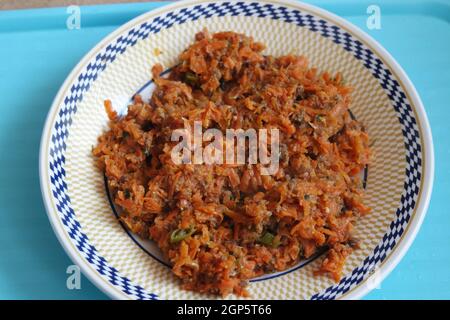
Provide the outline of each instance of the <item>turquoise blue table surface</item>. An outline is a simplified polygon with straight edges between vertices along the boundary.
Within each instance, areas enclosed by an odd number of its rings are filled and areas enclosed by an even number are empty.
[[[164,2],[81,7],[81,29],[72,31],[66,28],[67,13],[65,8],[12,11],[0,11],[0,222],[0,299],[104,299],[108,298],[86,279],[82,277],[80,290],[68,290],[66,284],[66,268],[72,264],[57,240],[49,224],[40,194],[38,168],[38,155],[40,138],[46,115],[54,97],[65,78],[76,64],[95,44],[112,31],[137,15],[161,6]],[[450,1],[330,0],[318,0],[309,2],[335,13],[355,24],[379,41],[405,69],[421,96],[431,124],[435,148],[436,170],[433,194],[427,216],[415,241],[402,261],[380,286],[364,298],[369,299],[450,299],[450,108]],[[367,30],[367,6],[377,4],[381,10],[381,30]]]

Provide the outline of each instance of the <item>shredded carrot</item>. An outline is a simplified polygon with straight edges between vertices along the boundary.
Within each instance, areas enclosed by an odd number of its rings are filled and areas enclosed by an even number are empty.
[[[174,273],[181,281],[184,289],[221,295],[235,294],[248,297],[246,287],[249,279],[263,274],[288,268],[325,247],[330,248],[317,274],[326,274],[336,281],[340,279],[346,258],[356,246],[351,231],[357,218],[371,211],[365,203],[360,174],[370,161],[369,138],[364,126],[350,115],[351,87],[344,84],[342,74],[333,75],[308,66],[307,57],[290,55],[276,57],[263,55],[264,45],[244,35],[230,32],[209,33],[205,30],[196,35],[195,42],[180,55],[179,61],[167,78],[161,77],[162,65],[155,65],[152,70],[156,88],[148,102],[137,95],[125,116],[119,118],[110,101],[105,101],[105,109],[110,121],[108,130],[100,136],[92,152],[106,176],[116,204],[124,210],[120,218],[131,231],[154,241],[171,264]],[[170,138],[173,131],[195,121],[201,121],[204,130],[214,128],[224,133],[226,129],[277,128],[280,132],[280,164],[277,172],[270,176],[261,175],[259,164],[189,164],[175,165],[170,158],[174,143]]]

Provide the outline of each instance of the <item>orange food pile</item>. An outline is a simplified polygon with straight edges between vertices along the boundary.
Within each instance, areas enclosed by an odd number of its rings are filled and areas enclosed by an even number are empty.
[[[172,265],[173,273],[180,278],[184,289],[223,295],[232,293],[247,296],[246,286],[249,279],[267,273],[283,270],[312,255],[322,248],[329,248],[318,273],[325,273],[339,281],[345,260],[357,243],[351,236],[354,221],[371,210],[364,204],[360,173],[369,161],[368,136],[362,124],[352,118],[349,112],[351,88],[345,85],[340,74],[319,73],[316,68],[309,68],[306,57],[289,55],[278,57],[262,55],[264,45],[244,35],[231,32],[222,32],[211,35],[204,31],[196,35],[196,41],[179,56],[179,64],[174,67],[167,79],[159,76],[163,69],[159,64],[152,69],[156,88],[149,102],[136,96],[125,117],[118,117],[108,101],[104,103],[110,118],[109,130],[100,136],[93,153],[106,176],[116,204],[123,209],[121,219],[133,233],[154,240]],[[170,151],[178,143],[170,141],[173,130],[184,127],[186,121],[193,126],[194,121],[202,121],[203,129],[216,128],[224,132],[228,128],[278,128],[280,132],[280,169],[273,175],[261,175],[259,165],[219,165],[173,164]]]

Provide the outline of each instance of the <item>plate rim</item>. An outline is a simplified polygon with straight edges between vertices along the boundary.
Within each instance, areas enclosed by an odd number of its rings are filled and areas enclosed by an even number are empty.
[[[402,259],[412,244],[420,228],[427,213],[432,192],[434,177],[434,148],[431,129],[424,106],[416,89],[404,70],[391,54],[380,44],[368,34],[353,24],[333,13],[319,7],[299,1],[291,0],[264,0],[258,2],[289,5],[300,10],[305,10],[323,16],[348,30],[355,38],[364,40],[395,74],[401,82],[410,100],[412,109],[420,122],[422,141],[422,153],[424,162],[421,195],[416,204],[416,214],[408,223],[408,228],[390,253],[383,262],[378,274],[380,283],[386,278]],[[47,114],[40,141],[39,164],[40,187],[46,211],[52,227],[62,247],[73,262],[79,266],[84,275],[104,293],[113,299],[130,299],[132,298],[114,287],[97,273],[78,252],[72,243],[67,242],[67,233],[61,226],[58,214],[55,214],[48,186],[49,181],[46,143],[51,136],[53,121],[64,97],[71,84],[76,77],[93,57],[116,38],[141,22],[168,11],[197,4],[214,2],[210,0],[183,0],[148,11],[130,20],[107,35],[85,54],[68,75],[58,91]],[[350,292],[342,294],[338,299],[360,299],[374,288],[365,285],[368,278]],[[251,2],[251,0],[239,0],[245,2]]]

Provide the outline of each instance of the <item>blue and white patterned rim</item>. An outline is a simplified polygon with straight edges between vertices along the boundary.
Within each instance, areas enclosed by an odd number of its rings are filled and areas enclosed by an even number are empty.
[[[298,9],[299,5],[289,2],[279,4],[259,2],[230,2],[200,3],[192,6],[188,1],[184,7],[165,13],[128,30],[106,46],[87,64],[64,98],[52,123],[50,145],[48,150],[41,150],[41,171],[47,169],[50,183],[52,200],[68,235],[73,243],[84,258],[97,272],[106,277],[111,284],[130,297],[137,299],[159,299],[158,294],[146,292],[142,287],[133,283],[127,278],[123,276],[102,257],[83,232],[72,207],[66,182],[65,160],[66,143],[73,117],[77,110],[77,105],[99,75],[118,56],[141,40],[166,28],[189,21],[216,16],[252,16],[284,21],[310,30],[330,39],[350,53],[364,65],[378,81],[390,99],[402,128],[406,153],[406,178],[400,205],[397,210],[395,219],[381,241],[359,267],[355,268],[350,274],[342,278],[340,282],[311,297],[313,299],[334,299],[341,296],[361,283],[377,265],[381,264],[392,251],[405,231],[417,204],[422,181],[423,157],[423,141],[414,112],[406,95],[399,83],[384,62],[367,46],[344,29],[309,12]],[[48,162],[42,165],[43,155],[46,151]],[[428,202],[429,191],[424,202]],[[46,183],[41,181],[43,188]]]

